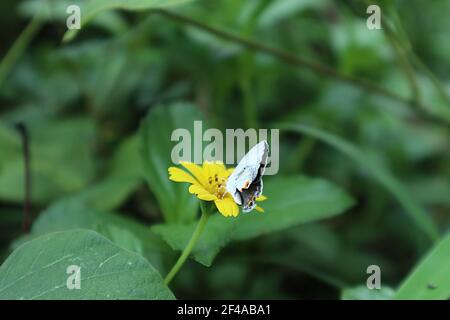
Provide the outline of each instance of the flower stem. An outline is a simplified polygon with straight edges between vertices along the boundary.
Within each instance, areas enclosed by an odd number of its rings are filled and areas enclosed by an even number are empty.
[[[207,222],[209,215],[208,211],[203,209],[202,205],[202,214],[192,235],[187,245],[178,259],[174,265],[165,278],[164,281],[165,284],[168,285],[181,268],[190,254],[198,240]]]

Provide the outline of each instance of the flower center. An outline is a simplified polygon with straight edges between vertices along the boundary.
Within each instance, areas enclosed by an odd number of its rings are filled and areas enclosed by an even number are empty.
[[[215,174],[214,176],[209,176],[208,181],[211,193],[215,195],[218,199],[223,199],[226,193],[227,193],[226,188],[226,184],[227,180],[226,179]]]

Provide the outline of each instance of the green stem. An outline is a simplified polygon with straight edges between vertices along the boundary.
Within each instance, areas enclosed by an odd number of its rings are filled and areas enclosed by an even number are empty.
[[[187,245],[178,259],[174,265],[165,278],[164,281],[165,284],[168,285],[184,264],[190,254],[195,246],[206,224],[209,217],[209,213],[202,207],[202,214],[192,235]]]

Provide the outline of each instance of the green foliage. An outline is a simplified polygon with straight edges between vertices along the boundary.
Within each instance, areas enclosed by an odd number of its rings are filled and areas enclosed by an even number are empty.
[[[449,1],[439,0],[424,4],[424,0],[379,2],[384,23],[382,30],[367,30],[364,1],[220,0],[214,1],[172,0],[5,0],[0,3],[2,28],[0,69],[0,299],[171,299],[175,297],[227,299],[448,299],[450,184],[450,116]],[[263,177],[265,201],[259,204],[266,212],[241,213],[235,218],[225,218],[188,192],[189,185],[168,180],[173,148],[181,141],[171,135],[177,129],[188,129],[192,143],[204,150],[209,141],[198,143],[207,128],[225,129],[279,129],[279,173]],[[26,204],[23,144],[15,124],[22,123],[29,132],[31,195]],[[67,5],[80,5],[82,30],[66,30]],[[81,264],[81,290],[66,289],[68,264]],[[382,290],[369,290],[366,285],[368,265],[380,266]],[[202,120],[203,132],[192,131],[195,120]],[[32,217],[28,233],[23,207]]]
[[[174,297],[170,290],[164,285],[161,277],[155,269],[144,259],[138,255],[122,249],[93,231],[81,230],[50,233],[26,243],[18,248],[2,265],[0,269],[0,299],[145,299],[170,299]],[[80,285],[84,290],[69,290],[67,286],[68,281],[67,268],[72,265],[80,266]]]

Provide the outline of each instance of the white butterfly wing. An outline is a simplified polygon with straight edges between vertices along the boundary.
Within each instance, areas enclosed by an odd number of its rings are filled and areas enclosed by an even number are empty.
[[[256,145],[244,156],[228,179],[226,189],[232,195],[236,203],[240,205],[242,204],[242,199],[239,193],[242,189],[247,189],[258,175],[258,173],[263,174],[267,162],[268,152],[268,143],[264,140]]]

